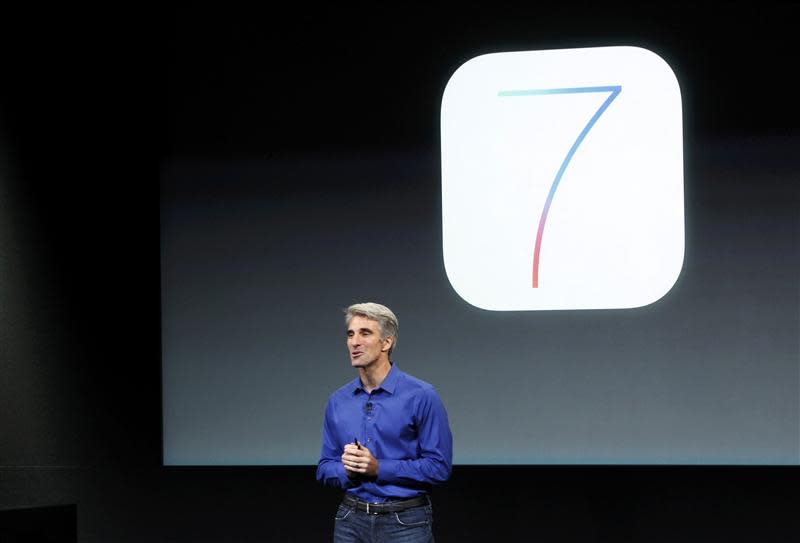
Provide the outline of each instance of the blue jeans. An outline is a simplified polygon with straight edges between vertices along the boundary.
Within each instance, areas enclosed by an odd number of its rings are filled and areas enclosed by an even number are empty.
[[[410,508],[400,512],[394,513],[369,514],[346,505],[340,504],[335,517],[334,543],[434,543],[432,528],[433,520],[431,505],[424,505]]]

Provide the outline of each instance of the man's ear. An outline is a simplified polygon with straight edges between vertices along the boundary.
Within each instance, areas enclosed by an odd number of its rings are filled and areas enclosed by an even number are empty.
[[[383,342],[382,351],[385,352],[390,350],[394,343],[394,337],[390,336],[388,336],[382,340]]]

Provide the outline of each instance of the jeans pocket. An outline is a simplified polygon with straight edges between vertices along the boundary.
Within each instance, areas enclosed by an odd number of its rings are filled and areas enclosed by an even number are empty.
[[[347,506],[340,504],[336,513],[334,520],[337,521],[346,520],[344,519],[348,518],[353,511],[353,509]]]
[[[426,525],[431,523],[431,515],[427,507],[414,507],[398,512],[394,513],[397,523],[402,526],[411,527]]]

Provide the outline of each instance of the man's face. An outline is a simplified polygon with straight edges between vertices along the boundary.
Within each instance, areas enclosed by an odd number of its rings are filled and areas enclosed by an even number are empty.
[[[392,341],[391,338],[381,339],[380,327],[378,322],[361,316],[355,316],[350,321],[347,332],[347,344],[352,367],[367,367],[373,364],[379,360],[383,353],[388,353]]]

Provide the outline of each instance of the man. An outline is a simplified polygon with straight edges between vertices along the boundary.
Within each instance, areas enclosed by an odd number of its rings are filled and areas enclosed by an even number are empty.
[[[346,309],[347,344],[352,366],[358,369],[358,377],[332,394],[325,409],[321,453],[316,479],[326,485],[344,489],[345,493],[335,518],[334,541],[338,543],[382,541],[432,542],[432,509],[429,495],[432,485],[442,483],[449,478],[452,466],[452,438],[445,409],[434,388],[429,384],[400,371],[389,359],[397,342],[398,322],[393,312],[386,307],[375,303],[360,303]]]

